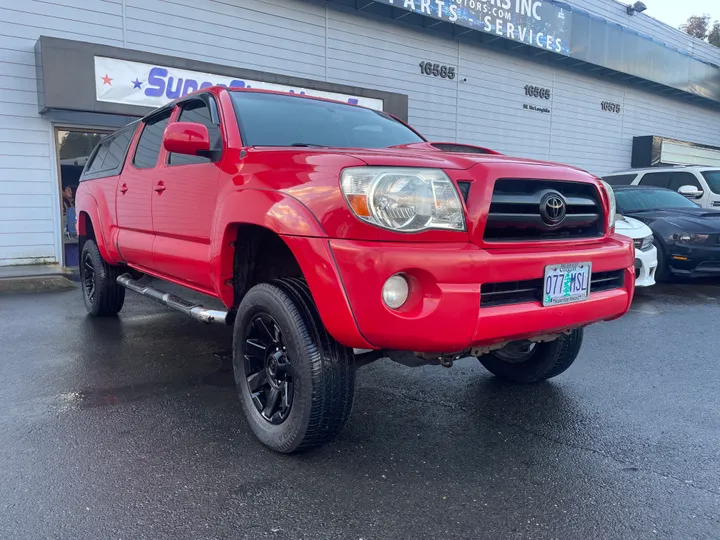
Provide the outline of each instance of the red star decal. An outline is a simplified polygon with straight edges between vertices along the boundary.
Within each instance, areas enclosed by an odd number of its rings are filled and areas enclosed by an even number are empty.
[[[112,87],[112,83],[111,82],[113,79],[109,77],[107,73],[106,74],[104,77],[101,77],[102,81],[103,79],[103,84],[111,85]]]

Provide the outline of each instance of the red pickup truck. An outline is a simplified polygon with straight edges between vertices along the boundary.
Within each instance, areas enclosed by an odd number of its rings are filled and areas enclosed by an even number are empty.
[[[76,197],[82,288],[86,307],[92,316],[112,316],[121,310],[127,288],[203,321],[234,325],[233,364],[237,388],[249,425],[263,443],[280,452],[293,452],[329,441],[347,421],[352,407],[356,367],[385,356],[409,364],[437,363],[450,367],[455,359],[472,355],[498,377],[526,384],[556,376],[571,366],[580,349],[585,325],[622,316],[628,309],[634,293],[634,254],[632,241],[614,233],[615,206],[612,188],[586,172],[568,166],[508,157],[474,145],[429,142],[407,125],[386,113],[322,99],[274,92],[211,87],[177,100],[101,140],[86,165]],[[144,276],[156,277],[221,300],[227,309],[212,309],[150,286]]]

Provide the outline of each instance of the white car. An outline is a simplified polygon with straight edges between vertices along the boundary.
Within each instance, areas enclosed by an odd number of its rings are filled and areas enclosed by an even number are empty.
[[[635,257],[636,287],[647,287],[655,284],[655,273],[658,265],[657,256],[657,249],[654,245],[652,232],[648,226],[637,220],[626,216],[618,216],[615,227],[616,233],[632,238],[635,246]]]
[[[641,185],[667,188],[677,192],[704,208],[720,208],[720,168],[704,166],[677,166],[659,167],[629,170],[610,174],[602,178],[612,186],[627,185]]]

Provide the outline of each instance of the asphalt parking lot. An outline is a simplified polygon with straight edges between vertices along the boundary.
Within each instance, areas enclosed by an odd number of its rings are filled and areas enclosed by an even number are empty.
[[[0,539],[233,539],[238,538],[315,539],[456,538],[479,539],[720,539],[720,376],[718,346],[720,284],[660,286],[640,293],[626,318],[590,327],[580,358],[567,373],[548,383],[527,387],[498,383],[473,358],[460,361],[450,370],[439,367],[408,368],[383,360],[359,370],[356,405],[349,425],[331,445],[299,456],[276,455],[255,441],[240,414],[229,361],[230,334],[227,328],[204,326],[131,294],[119,319],[86,319],[79,291],[0,297]]]

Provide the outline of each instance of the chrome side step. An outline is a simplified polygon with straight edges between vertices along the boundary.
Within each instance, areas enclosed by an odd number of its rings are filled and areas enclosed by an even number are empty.
[[[129,290],[155,300],[173,309],[183,313],[199,321],[206,323],[215,323],[226,324],[227,311],[214,310],[205,308],[201,305],[191,302],[172,294],[163,292],[157,289],[142,284],[132,279],[131,275],[127,274],[123,274],[117,278],[117,283]]]

